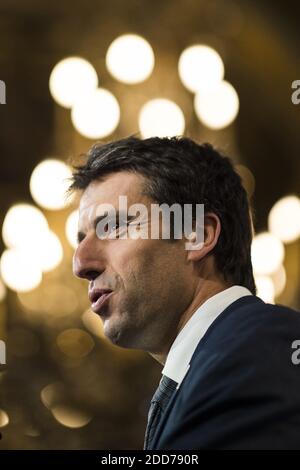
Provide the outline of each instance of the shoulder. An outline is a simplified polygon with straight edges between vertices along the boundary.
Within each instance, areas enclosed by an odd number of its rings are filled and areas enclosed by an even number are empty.
[[[243,298],[238,300],[222,313],[211,326],[198,345],[190,363],[190,370],[183,384],[189,387],[198,383],[207,384],[211,383],[223,385],[228,381],[234,382],[234,376],[239,382],[250,383],[259,387],[264,384],[268,387],[276,384],[285,387],[284,380],[286,379],[297,382],[300,387],[300,364],[299,371],[292,361],[293,347],[294,340],[300,340],[300,313],[285,306],[268,304],[253,295],[253,299]]]
[[[248,296],[238,300],[231,305],[215,320],[199,343],[190,363],[190,367],[174,398],[173,406],[169,410],[166,430],[159,443],[159,448],[185,449],[230,448],[298,448],[300,418],[299,414],[300,406],[300,365],[296,366],[292,361],[292,344],[295,339],[300,339],[300,313],[284,306],[267,304],[255,296]]]
[[[257,341],[258,337],[271,337],[275,341],[281,337],[285,333],[300,335],[300,312],[285,306],[265,303],[259,298],[255,296],[247,296],[238,300],[225,309],[213,323],[199,344],[200,348],[205,345],[209,346],[213,344],[216,340],[228,343],[228,348],[231,343],[240,342]]]

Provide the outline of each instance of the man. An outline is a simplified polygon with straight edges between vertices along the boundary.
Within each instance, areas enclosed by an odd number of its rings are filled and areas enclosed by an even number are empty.
[[[103,319],[104,333],[113,343],[123,347],[141,349],[148,352],[163,365],[162,379],[151,403],[145,439],[145,449],[300,449],[300,369],[292,361],[292,342],[300,337],[300,314],[284,307],[267,304],[257,297],[250,256],[252,235],[251,217],[246,193],[229,159],[221,155],[209,144],[199,145],[187,138],[153,138],[142,140],[131,137],[115,142],[93,146],[85,163],[74,171],[71,190],[80,191],[78,247],[74,256],[74,275],[89,280],[89,294],[93,309]],[[149,210],[152,204],[204,205],[203,232],[201,242],[186,250],[187,239],[193,240],[197,223],[193,218],[192,232],[178,238],[172,233],[171,239],[133,236],[123,237],[137,221],[133,213],[124,221],[124,214],[119,213],[117,222],[111,223],[110,207],[119,209],[120,196],[125,197],[129,208],[136,204]],[[154,223],[152,218],[140,219],[140,228]]]

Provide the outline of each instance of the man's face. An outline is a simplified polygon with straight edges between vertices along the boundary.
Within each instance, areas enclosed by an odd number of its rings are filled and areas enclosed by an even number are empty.
[[[73,266],[74,274],[89,280],[89,293],[108,288],[113,291],[101,307],[93,307],[103,320],[105,335],[114,343],[120,346],[141,349],[157,355],[172,343],[178,332],[178,324],[181,316],[192,300],[193,294],[192,268],[187,259],[187,252],[184,248],[184,240],[173,241],[160,239],[135,239],[131,237],[124,239],[99,239],[95,229],[95,222],[100,204],[110,204],[118,209],[120,196],[126,196],[128,208],[131,204],[142,203],[150,210],[152,200],[143,194],[143,177],[129,172],[119,172],[108,175],[104,180],[92,182],[82,193],[79,210],[79,232],[82,239],[74,255]]]

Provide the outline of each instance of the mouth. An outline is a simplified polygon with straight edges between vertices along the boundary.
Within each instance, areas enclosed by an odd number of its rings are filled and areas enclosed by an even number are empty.
[[[111,290],[98,290],[93,293],[91,300],[92,304],[91,305],[91,309],[96,313],[100,314],[103,309],[104,306],[108,304],[109,299],[114,292]]]

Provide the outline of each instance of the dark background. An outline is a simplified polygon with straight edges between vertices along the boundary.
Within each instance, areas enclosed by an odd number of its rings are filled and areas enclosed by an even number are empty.
[[[49,76],[55,64],[64,57],[77,54],[90,60],[98,72],[101,86],[109,88],[118,97],[123,115],[120,125],[110,139],[127,136],[138,131],[136,114],[144,99],[159,95],[176,100],[187,116],[187,134],[199,141],[209,140],[229,153],[236,162],[247,166],[256,178],[253,199],[256,231],[267,229],[267,216],[273,204],[283,195],[300,192],[300,107],[291,103],[291,83],[300,77],[299,2],[200,0],[78,1],[0,0],[0,79],[5,81],[7,89],[7,105],[0,105],[0,225],[10,205],[21,200],[32,202],[28,182],[35,165],[46,156],[53,155],[65,159],[87,151],[92,142],[76,133],[69,118],[69,111],[59,107],[50,96],[48,84]],[[80,317],[88,305],[84,285],[71,277],[71,250],[67,248],[66,260],[63,267],[46,276],[46,283],[56,282],[75,290],[80,297],[76,311],[69,315],[65,313],[49,318],[46,309],[33,318],[23,312],[15,293],[9,291],[4,302],[0,303],[0,331],[9,343],[7,365],[0,368],[0,406],[10,417],[9,425],[2,428],[1,449],[73,449],[84,448],[109,449],[141,448],[149,401],[160,375],[160,366],[144,353],[124,350],[110,346],[105,339],[91,334],[94,346],[90,354],[80,358],[67,359],[57,347],[55,337],[66,328],[84,328]],[[240,101],[240,112],[233,125],[221,131],[209,131],[200,124],[193,113],[192,95],[183,88],[177,74],[177,59],[185,47],[196,42],[207,42],[220,52],[224,61],[226,77],[236,88]],[[131,87],[116,82],[105,69],[105,52],[114,38],[126,32],[133,32],[146,37],[155,51],[156,65],[151,77],[144,83]],[[41,400],[41,390],[51,383],[58,383],[52,402],[82,410],[93,416],[88,425],[74,430],[60,424]],[[298,268],[300,261],[299,241],[287,247],[286,264],[288,279],[297,293],[293,297],[282,296],[281,301],[295,307],[300,306]],[[66,212],[48,215],[50,223],[60,232]],[[0,241],[0,255],[5,247]]]

